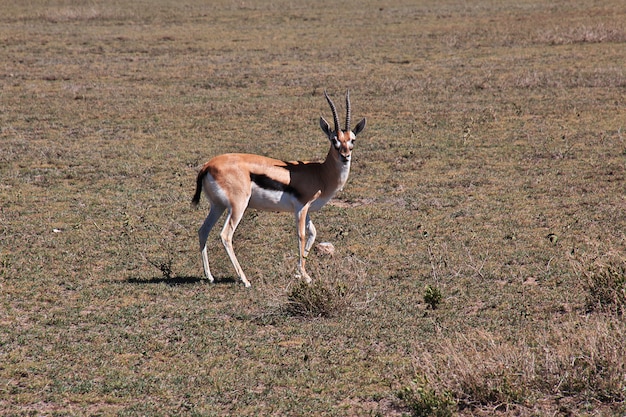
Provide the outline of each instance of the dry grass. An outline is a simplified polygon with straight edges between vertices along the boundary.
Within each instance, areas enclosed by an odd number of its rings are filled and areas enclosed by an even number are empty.
[[[589,312],[601,312],[613,314],[619,316],[623,316],[626,311],[626,261],[622,253],[609,250],[607,252],[597,253],[590,252],[582,259],[575,260],[574,265],[583,280],[583,284],[586,288],[586,305]]]
[[[606,316],[594,317],[581,321],[554,324],[533,334],[525,332],[516,336],[520,338],[503,337],[490,332],[479,331],[471,334],[459,334],[440,345],[426,363],[420,357],[418,371],[427,377],[431,386],[439,392],[451,392],[460,409],[480,413],[487,410],[509,411],[524,414],[535,412],[546,406],[544,402],[551,395],[562,413],[576,413],[602,409],[602,404],[621,404],[625,401],[624,382],[626,363],[622,354],[626,347],[624,343],[624,326],[615,326]]]
[[[626,177],[624,5],[619,1],[548,3],[535,1],[509,2],[344,2],[339,11],[334,3],[195,1],[86,2],[33,0],[22,4],[4,3],[0,24],[0,326],[0,410],[7,415],[187,415],[399,415],[442,407],[444,415],[624,415],[626,332],[623,317],[623,256],[626,252],[624,182]],[[314,216],[320,241],[331,241],[337,249],[333,258],[312,254],[307,264],[319,290],[308,302],[323,313],[285,314],[301,284],[295,280],[296,246],[292,216],[247,212],[235,237],[235,249],[254,287],[245,291],[236,280],[216,234],[211,234],[210,255],[218,283],[210,286],[203,278],[195,233],[208,208],[193,211],[189,206],[197,167],[213,155],[226,151],[251,152],[287,159],[323,158],[328,146],[316,123],[319,116],[329,114],[322,91],[338,96],[350,87],[355,118],[368,117],[368,126],[356,145],[351,179],[336,201]]]

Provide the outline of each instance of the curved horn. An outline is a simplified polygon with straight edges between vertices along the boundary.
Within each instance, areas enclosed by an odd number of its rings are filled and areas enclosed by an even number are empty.
[[[347,90],[346,93],[346,123],[345,127],[346,131],[350,131],[350,124],[351,112],[349,94],[349,90]]]
[[[330,98],[325,89],[324,94],[326,99],[332,111],[333,115],[335,131],[336,133],[340,130],[339,122],[335,105],[334,104]]]

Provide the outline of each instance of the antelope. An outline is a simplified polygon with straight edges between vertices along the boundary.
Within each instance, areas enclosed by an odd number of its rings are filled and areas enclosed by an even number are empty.
[[[247,288],[250,284],[234,253],[232,242],[233,235],[247,207],[265,211],[293,212],[295,216],[299,251],[299,259],[296,275],[310,283],[311,279],[305,269],[305,262],[316,237],[316,229],[309,216],[309,211],[318,211],[344,186],[348,178],[352,151],[356,137],[365,127],[367,119],[363,119],[350,131],[351,114],[349,92],[346,92],[346,114],[345,129],[341,130],[336,108],[328,93],[323,92],[333,114],[334,131],[324,118],[320,117],[320,127],[330,141],[330,148],[324,162],[288,162],[252,154],[229,153],[216,156],[202,166],[197,176],[195,193],[192,200],[192,205],[197,206],[203,190],[210,203],[210,210],[198,232],[199,242],[205,275],[210,282],[215,282],[210,270],[206,243],[210,232],[223,213],[228,212],[220,237],[239,278]]]

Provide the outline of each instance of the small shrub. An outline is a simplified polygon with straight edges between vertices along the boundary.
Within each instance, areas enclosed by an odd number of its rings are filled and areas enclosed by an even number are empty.
[[[626,264],[616,265],[612,263],[607,265],[591,267],[585,274],[587,281],[587,307],[589,311],[597,310],[614,312],[619,315],[623,315],[626,310]]]
[[[171,280],[173,277],[173,268],[172,270],[173,263],[173,259],[170,255],[166,259],[158,260],[154,260],[146,258],[147,261],[161,272],[163,280]]]
[[[164,279],[168,280],[172,278],[173,274],[172,265],[172,261],[170,258],[170,260],[163,262],[159,263],[159,268],[162,274]]]
[[[316,280],[311,284],[301,281],[292,288],[288,294],[288,301],[285,308],[287,314],[295,316],[312,317],[331,317],[336,316],[343,312],[348,306],[350,302],[345,285],[339,282],[333,283],[328,283],[320,280]]]
[[[408,386],[403,388],[397,395],[411,411],[411,415],[415,417],[448,417],[453,415],[456,408],[456,404],[449,392],[445,391],[441,393],[432,388],[425,377],[418,377]]]
[[[430,286],[432,285],[427,285],[425,288],[424,298],[424,302],[430,306],[433,310],[436,309],[441,302],[442,298],[442,294],[440,290],[436,287]]]

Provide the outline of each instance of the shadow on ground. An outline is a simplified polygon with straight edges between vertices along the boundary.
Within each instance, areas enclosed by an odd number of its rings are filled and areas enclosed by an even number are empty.
[[[125,280],[124,282],[132,284],[159,284],[163,283],[170,286],[188,285],[197,284],[210,284],[210,281],[203,277],[191,276],[184,276],[166,277],[160,276],[146,279],[131,277]],[[235,284],[239,281],[231,277],[226,277],[224,278],[216,278],[213,284]]]

